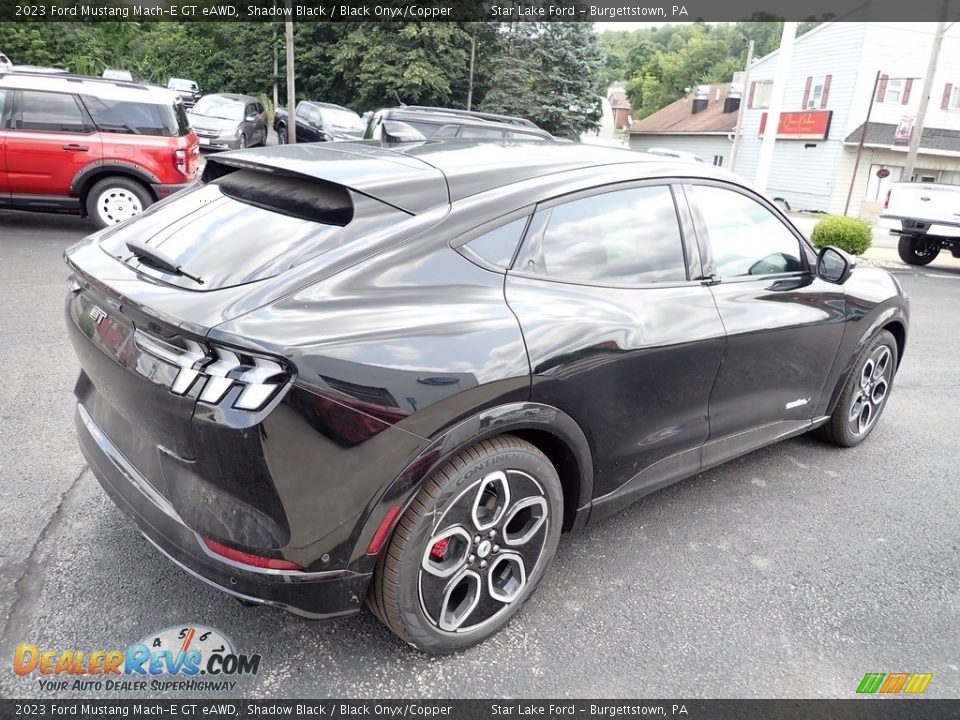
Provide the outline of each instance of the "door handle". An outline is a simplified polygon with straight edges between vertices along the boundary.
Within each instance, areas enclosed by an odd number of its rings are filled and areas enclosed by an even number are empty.
[[[90,147],[77,144],[66,144],[62,146],[62,149],[69,151],[83,152],[87,152]]]

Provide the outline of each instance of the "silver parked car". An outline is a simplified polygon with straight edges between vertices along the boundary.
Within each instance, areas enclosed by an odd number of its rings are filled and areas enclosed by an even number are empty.
[[[267,136],[267,113],[261,102],[252,96],[236,94],[211,94],[201,97],[190,112],[190,122],[198,138],[201,149],[239,149],[265,144]]]

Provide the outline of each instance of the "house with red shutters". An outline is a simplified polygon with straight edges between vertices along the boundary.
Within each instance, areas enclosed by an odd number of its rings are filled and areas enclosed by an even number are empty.
[[[960,22],[949,27],[944,35],[926,113],[919,154],[912,178],[903,176],[910,135],[919,107],[937,23],[869,22],[827,22],[796,38],[783,96],[771,168],[766,189],[769,196],[781,198],[792,208],[842,214],[850,194],[849,215],[870,218],[879,213],[890,183],[909,179],[960,184]],[[722,155],[728,168],[737,113],[723,113],[722,87],[702,86],[685,99],[635,123],[630,129],[631,147],[702,146],[700,154],[707,163]],[[755,179],[763,134],[774,129],[768,117],[778,54],[777,50],[752,64],[748,82],[742,89],[743,112],[741,141],[734,170],[748,181]],[[735,93],[739,88],[736,82],[729,87]],[[697,124],[710,126],[696,132]]]
[[[820,25],[796,39],[784,92],[767,192],[772,196],[783,197],[793,209],[810,209],[842,214],[850,194],[849,216],[874,217],[880,210],[890,183],[909,179],[960,184],[960,24],[951,26],[944,35],[926,113],[918,158],[912,178],[904,177],[903,172],[911,132],[922,100],[922,90],[937,23],[869,22],[831,22]],[[759,59],[751,68],[736,172],[751,180],[755,175],[762,137],[773,124],[767,119],[778,51]],[[861,138],[863,146],[855,178],[854,171]]]

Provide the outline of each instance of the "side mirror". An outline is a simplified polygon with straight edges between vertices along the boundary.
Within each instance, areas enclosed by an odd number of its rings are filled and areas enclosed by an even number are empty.
[[[832,246],[828,246],[821,249],[817,262],[817,276],[824,281],[838,285],[846,282],[856,265],[855,258],[842,250]]]

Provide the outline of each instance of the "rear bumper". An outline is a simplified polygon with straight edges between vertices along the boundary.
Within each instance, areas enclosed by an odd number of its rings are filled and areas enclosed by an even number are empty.
[[[235,150],[240,148],[240,137],[232,137],[226,138],[222,137],[198,137],[200,150]]]
[[[173,562],[195,577],[225,592],[247,601],[278,606],[299,615],[316,619],[325,619],[349,615],[358,611],[371,576],[347,571],[313,572],[297,572],[252,568],[211,554],[201,542],[197,534],[182,521],[174,508],[118,450],[82,405],[78,403],[75,418],[82,452],[101,485],[117,506],[134,521],[142,534]]]
[[[930,220],[881,215],[878,219],[878,226],[891,230],[895,234],[922,235],[950,238],[960,238],[960,221],[954,222],[947,220]]]

